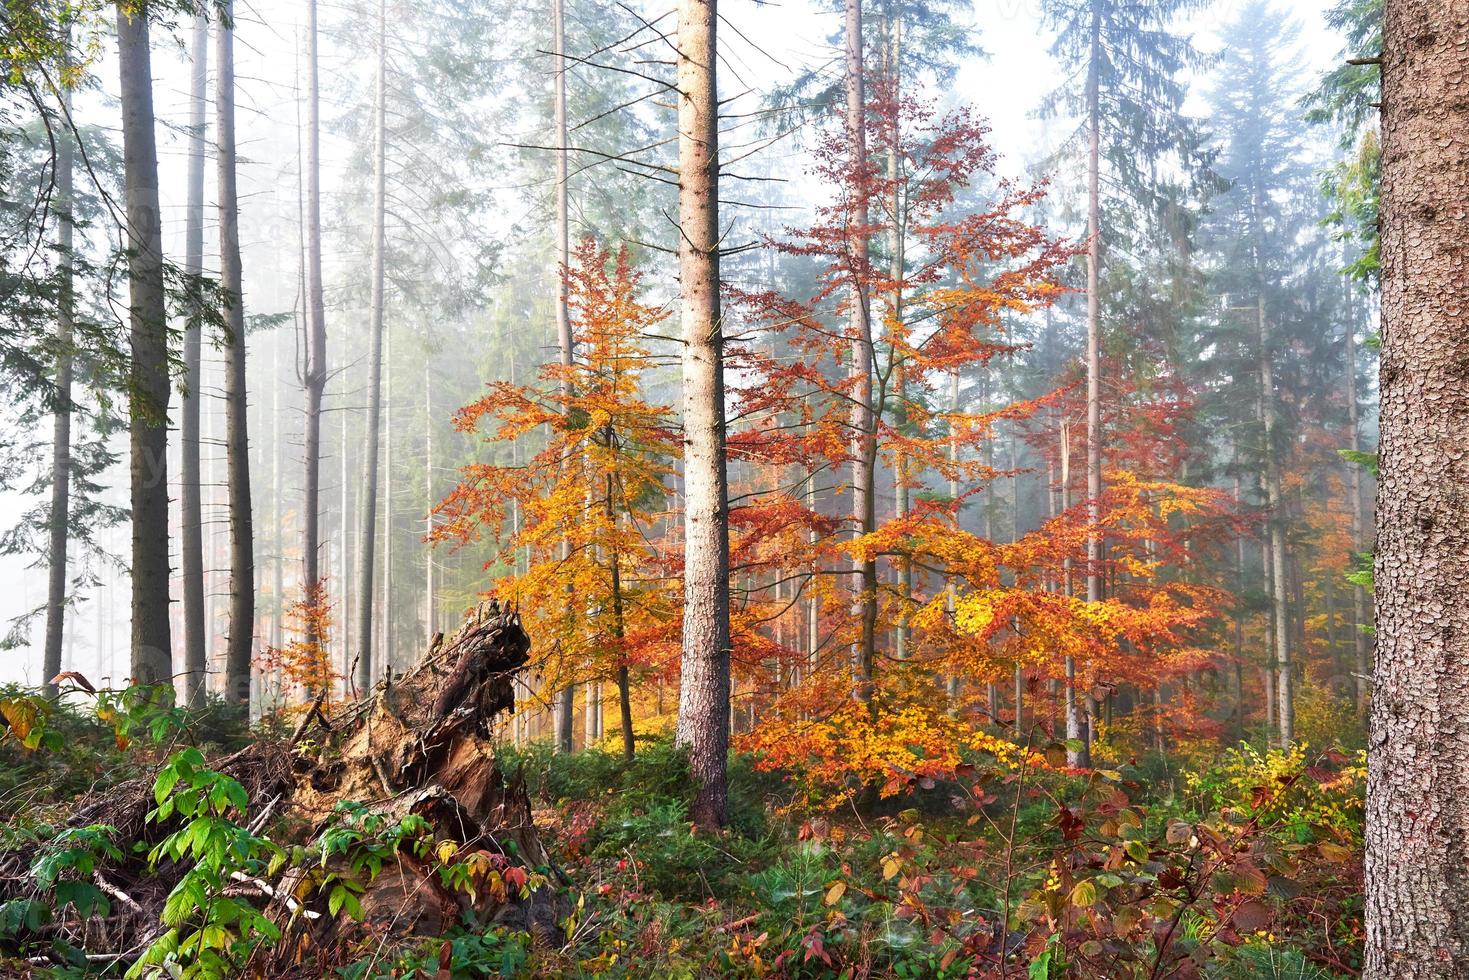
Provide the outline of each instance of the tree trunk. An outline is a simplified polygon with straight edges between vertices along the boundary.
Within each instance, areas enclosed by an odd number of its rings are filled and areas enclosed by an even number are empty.
[[[887,155],[887,176],[890,186],[888,203],[890,212],[889,253],[892,299],[891,314],[895,330],[901,331],[903,319],[903,284],[905,268],[903,197],[900,182],[902,164],[900,150],[901,130],[895,125]],[[897,659],[904,660],[909,656],[908,618],[913,588],[913,562],[905,557],[899,560],[898,581],[900,605],[894,637],[894,654]],[[901,0],[891,0],[888,21],[888,73],[892,90],[888,95],[895,100],[900,96],[903,17]],[[895,517],[900,520],[909,515],[911,495],[904,453],[895,454]],[[894,370],[896,412],[896,422],[901,431],[908,423],[907,399],[907,371],[901,361]]]
[[[867,166],[861,0],[845,0],[845,73],[847,142],[854,179],[847,192],[852,195],[850,224],[858,230],[851,235],[848,258],[852,280],[849,315],[852,350],[851,375],[855,384],[851,393],[852,518],[854,538],[875,530],[875,421],[873,407],[873,336],[866,283],[868,256],[866,229],[869,220],[865,182],[854,177]],[[852,567],[853,611],[861,629],[853,648],[854,695],[862,701],[871,696],[875,658],[877,603],[876,560],[854,558]]]
[[[960,373],[957,367],[950,376],[949,409],[951,415],[947,453],[952,472],[948,488],[950,500],[957,505],[960,493],[957,465],[959,457],[959,444],[957,420],[961,402],[961,382]],[[963,678],[958,670],[951,670],[946,680],[946,690],[949,700],[949,711],[952,715],[958,711],[958,700],[962,692]],[[947,618],[952,624],[956,616],[958,587],[957,576],[950,574],[945,585],[945,606]],[[956,508],[955,519],[956,525],[960,523],[959,514]]]
[[[1469,972],[1469,713],[1469,496],[1469,394],[1463,382],[1469,347],[1462,313],[1469,301],[1465,246],[1469,238],[1469,140],[1469,3],[1464,0],[1394,0],[1386,5],[1383,62],[1382,286],[1383,338],[1378,546],[1375,563],[1378,645],[1373,681],[1366,822],[1366,968],[1367,980],[1465,976]]]
[[[134,680],[143,684],[172,684],[172,670],[169,580],[167,453],[167,418],[169,403],[168,344],[148,23],[145,16],[119,6],[117,20],[123,137],[130,304],[130,494],[132,533],[131,562],[132,592],[131,669]]]
[[[187,703],[195,707],[202,706],[207,688],[207,655],[201,489],[200,411],[202,395],[201,347],[201,317],[198,310],[191,310],[184,329],[183,344],[185,379],[180,419],[180,504],[182,608],[184,631],[184,690]],[[203,271],[203,221],[207,115],[206,100],[209,27],[207,17],[202,13],[195,15],[191,37],[190,110],[184,272],[196,277]]]
[[[1276,696],[1279,702],[1276,710],[1279,744],[1287,749],[1294,740],[1293,670],[1289,632],[1283,502],[1278,467],[1275,456],[1275,427],[1274,386],[1269,347],[1269,332],[1264,299],[1262,279],[1257,309],[1263,438],[1263,472],[1268,513],[1271,562],[1271,590],[1275,636]]]
[[[553,66],[553,102],[555,147],[557,280],[556,324],[560,362],[564,370],[574,364],[573,336],[570,323],[568,288],[566,275],[570,260],[569,241],[569,159],[566,99],[566,65],[564,0],[552,0]],[[556,696],[556,751],[568,752],[572,750],[572,728],[575,692],[572,684],[568,683]],[[570,559],[570,540],[563,537],[559,547],[562,562]],[[574,616],[573,599],[568,584],[565,604],[568,621]],[[564,377],[560,385],[563,397],[571,394],[570,377]]]
[[[684,611],[679,706],[674,744],[687,750],[696,790],[689,814],[697,824],[713,827],[726,823],[730,674],[728,498],[727,492],[718,215],[718,105],[716,75],[716,0],[678,0],[679,252],[682,334],[685,518]]]
[[[230,625],[226,647],[225,698],[236,703],[250,703],[252,654],[255,620],[255,572],[247,410],[246,356],[247,352],[238,221],[239,213],[236,174],[233,38],[232,19],[233,0],[224,0],[217,35],[217,75],[216,98],[218,153],[218,202],[220,233],[221,284],[228,297],[225,376],[226,440],[230,539]]]
[[[1091,768],[1089,728],[1086,724],[1082,703],[1077,692],[1078,674],[1075,659],[1068,655],[1064,661],[1065,683],[1064,701],[1065,709],[1068,767]],[[1070,422],[1063,419],[1061,426],[1060,460],[1062,512],[1067,513],[1071,509]],[[1063,561],[1063,591],[1069,597],[1074,595],[1072,559],[1068,556]]]
[[[1093,4],[1087,99],[1087,121],[1089,141],[1088,168],[1087,339],[1086,367],[1087,383],[1087,561],[1086,581],[1088,602],[1100,602],[1102,598],[1100,510],[1102,481],[1100,363],[1100,159],[1101,137],[1100,81],[1101,39],[1101,4]]]
[[[1359,585],[1353,585],[1352,605],[1354,668],[1354,692],[1359,713],[1365,718],[1368,710],[1370,660],[1369,639],[1365,631],[1369,626],[1366,589]],[[1353,454],[1361,452],[1361,443],[1357,377],[1356,325],[1351,302],[1351,284],[1348,280],[1348,304],[1345,335],[1345,361],[1348,410],[1348,445]],[[1368,551],[1367,526],[1363,495],[1363,466],[1354,459],[1348,463],[1353,556],[1353,568],[1356,562],[1356,555]]]
[[[365,465],[359,504],[361,525],[358,549],[358,650],[355,683],[360,696],[365,696],[374,681],[372,635],[378,485],[379,479],[379,438],[382,414],[382,361],[385,306],[386,137],[386,2],[379,0],[377,29],[378,54],[373,125],[373,222],[371,236],[371,277],[368,406],[365,434]]]
[[[74,234],[73,219],[74,135],[65,131],[57,144],[54,193],[59,269],[58,313],[56,331],[58,353],[55,376],[56,396],[53,431],[50,511],[48,515],[48,590],[42,680],[47,697],[56,697],[59,689],[52,681],[61,671],[67,599],[70,504],[72,398],[74,305],[72,255]],[[69,114],[71,101],[69,93],[65,98]]]
[[[320,199],[320,127],[317,0],[307,0],[307,94],[306,173],[306,295],[307,321],[306,368],[303,377],[305,400],[303,537],[303,582],[308,600],[326,600],[319,570],[320,532],[320,477],[322,401],[328,376],[325,351],[326,332],[322,266]],[[308,630],[306,643],[319,647],[323,638]]]

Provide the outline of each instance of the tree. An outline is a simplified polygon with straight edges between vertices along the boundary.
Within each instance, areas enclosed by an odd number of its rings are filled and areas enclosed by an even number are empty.
[[[566,277],[569,273],[569,162],[566,75],[568,65],[566,48],[564,0],[552,0],[553,64],[553,130],[554,136],[557,281],[555,312],[558,351],[563,374],[561,383],[563,397],[570,397],[571,369],[574,359],[574,343],[570,323]],[[555,694],[556,728],[556,749],[561,752],[570,752],[572,747],[572,717],[574,709],[574,687],[569,684]],[[562,559],[570,558],[570,543],[567,539],[561,546]],[[572,596],[568,589],[566,616],[571,619]]]
[[[183,339],[184,380],[180,416],[180,552],[184,638],[184,691],[189,705],[201,706],[207,687],[207,646],[205,613],[200,418],[203,393],[201,365],[202,297],[198,297],[186,320]],[[204,198],[209,21],[202,10],[194,16],[191,35],[190,106],[184,272],[198,278],[203,270]]]
[[[1386,5],[1382,58],[1382,295],[1383,323],[1380,476],[1375,574],[1378,647],[1374,671],[1366,819],[1366,976],[1372,980],[1460,975],[1469,969],[1469,924],[1464,915],[1463,870],[1469,859],[1469,757],[1461,743],[1469,722],[1469,528],[1469,502],[1460,490],[1469,479],[1469,400],[1461,377],[1469,352],[1461,311],[1469,300],[1469,280],[1464,275],[1463,244],[1469,234],[1469,210],[1464,204],[1469,162],[1463,135],[1469,127],[1469,49],[1462,43],[1469,7],[1463,0],[1395,0]]]
[[[377,69],[373,110],[373,155],[370,280],[368,412],[366,425],[365,466],[359,506],[361,510],[361,527],[358,552],[358,615],[357,634],[359,647],[355,683],[360,692],[370,691],[373,680],[373,609],[380,428],[383,402],[382,385],[383,340],[386,299],[386,233],[387,199],[386,183],[387,131],[386,123],[387,67],[386,0],[379,0],[377,30]]]
[[[679,163],[679,268],[683,377],[685,578],[679,709],[674,743],[687,751],[696,788],[689,815],[697,824],[714,827],[726,823],[730,674],[729,534],[720,267],[719,190],[716,0],[679,0],[676,71]]]
[[[74,167],[74,146],[68,132],[58,146],[55,178],[58,207],[57,242],[62,279],[57,304],[56,408],[53,423],[50,512],[48,516],[48,585],[42,682],[49,696],[55,697],[59,690],[52,680],[61,672],[67,598],[69,525],[71,513],[71,495],[73,395],[75,296],[75,277],[72,269],[75,213],[73,203]]]
[[[1086,366],[1087,370],[1086,459],[1087,507],[1094,527],[1099,527],[1104,457],[1101,404],[1105,262],[1109,259],[1116,219],[1108,220],[1109,205],[1121,203],[1120,214],[1155,211],[1159,204],[1157,159],[1168,156],[1190,167],[1196,165],[1197,138],[1181,112],[1185,91],[1178,74],[1198,60],[1188,40],[1167,30],[1176,15],[1201,5],[1202,0],[1163,0],[1148,4],[1120,3],[1115,0],[1047,0],[1046,11],[1059,30],[1052,50],[1072,69],[1071,80],[1053,93],[1042,108],[1046,115],[1064,109],[1081,118],[1081,126],[1066,144],[1081,141],[1085,146],[1088,251],[1087,260]],[[1101,565],[1106,547],[1099,531],[1088,539],[1085,573],[1087,601],[1098,602],[1104,597]],[[1085,727],[1073,711],[1068,717],[1068,732],[1080,734]],[[1072,765],[1087,765],[1084,750],[1072,750]],[[1110,195],[1102,191],[1104,177],[1112,190]]]
[[[1290,562],[1286,502],[1282,486],[1282,446],[1276,364],[1279,323],[1290,300],[1282,285],[1296,259],[1291,250],[1293,226],[1281,201],[1291,181],[1300,175],[1290,100],[1282,93],[1279,79],[1290,74],[1282,66],[1283,49],[1292,36],[1288,24],[1266,2],[1255,2],[1245,7],[1225,31],[1226,49],[1220,65],[1220,79],[1210,97],[1222,145],[1217,169],[1230,185],[1215,201],[1217,234],[1225,253],[1225,263],[1215,280],[1222,290],[1234,292],[1233,310],[1252,325],[1255,371],[1259,378],[1257,406],[1259,484],[1264,501],[1273,629],[1271,641],[1277,730],[1281,744],[1288,746],[1294,737],[1294,685],[1298,666],[1292,662],[1288,569]]]
[[[307,110],[305,145],[305,288],[306,326],[305,365],[301,377],[305,398],[303,553],[303,584],[309,603],[323,602],[326,591],[319,569],[320,549],[320,478],[322,403],[328,376],[325,346],[327,337],[322,269],[320,168],[320,109],[318,53],[319,37],[317,0],[309,0],[306,30]],[[308,631],[304,641],[309,645],[321,645],[322,638],[310,634],[316,620],[309,616],[303,621]]]
[[[131,667],[135,681],[144,684],[172,684],[168,543],[167,420],[170,392],[168,339],[148,25],[146,8],[119,2],[117,13],[127,227],[131,361],[129,373],[132,621]]]
[[[226,415],[226,446],[230,541],[230,623],[226,649],[225,698],[244,705],[250,702],[252,652],[255,623],[255,571],[247,410],[246,331],[238,222],[239,210],[236,181],[234,37],[232,0],[222,0],[217,37],[217,65],[216,98],[218,153],[218,202],[220,233],[221,285],[227,304],[224,344],[226,353],[224,388]]]
[[[677,643],[677,594],[667,586],[677,575],[677,561],[656,534],[679,445],[672,409],[649,402],[646,387],[652,361],[643,336],[662,322],[667,314],[640,301],[640,277],[631,269],[625,247],[615,257],[588,239],[578,248],[568,272],[568,304],[580,357],[570,368],[548,365],[543,376],[553,387],[496,383],[487,395],[457,412],[454,423],[461,432],[486,431],[486,443],[512,443],[541,428],[552,432],[544,447],[523,463],[476,462],[462,468],[460,483],[437,508],[433,539],[462,546],[486,535],[500,545],[499,554],[527,554],[527,565],[496,582],[495,596],[527,611],[528,622],[551,653],[540,670],[549,689],[562,690],[580,682],[590,689],[606,677],[616,681],[624,756],[633,756],[631,672],[662,660]],[[576,601],[570,616],[560,603],[540,604],[537,598],[569,591]]]

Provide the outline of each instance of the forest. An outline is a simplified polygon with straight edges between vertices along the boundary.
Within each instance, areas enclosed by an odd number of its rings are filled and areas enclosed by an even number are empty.
[[[1469,0],[259,0],[0,0],[0,976],[70,978],[934,978],[938,980],[1451,980],[1469,977],[1469,67]]]

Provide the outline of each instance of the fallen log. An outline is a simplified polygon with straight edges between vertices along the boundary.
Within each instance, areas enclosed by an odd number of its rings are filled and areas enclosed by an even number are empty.
[[[250,805],[240,824],[288,849],[315,846],[346,818],[361,826],[418,828],[414,842],[354,881],[356,906],[331,903],[323,883],[348,877],[347,859],[322,845],[310,860],[290,861],[274,875],[233,873],[228,894],[261,909],[281,930],[278,942],[256,949],[240,967],[241,976],[319,976],[328,966],[349,961],[370,942],[379,952],[389,944],[441,936],[459,922],[500,923],[523,929],[542,941],[560,942],[557,924],[569,911],[540,873],[552,863],[532,820],[530,801],[520,772],[506,773],[496,765],[493,738],[497,719],[514,709],[514,676],[528,662],[530,643],[516,611],[489,601],[478,606],[451,637],[437,636],[409,672],[384,679],[359,700],[332,708],[318,695],[288,740],[264,739],[208,764],[244,786]],[[178,817],[152,822],[153,779],[141,777],[81,800],[69,825],[111,824],[122,859],[99,862],[95,879],[115,905],[104,924],[96,917],[68,924],[76,946],[87,952],[123,950],[133,959],[159,934],[163,903],[188,869],[171,865],[149,869],[144,854],[181,824]],[[0,899],[24,895],[28,855],[0,854]],[[458,879],[446,874],[446,860],[463,862]]]

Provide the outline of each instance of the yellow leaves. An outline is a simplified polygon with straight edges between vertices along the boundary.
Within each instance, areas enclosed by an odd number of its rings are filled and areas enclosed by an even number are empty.
[[[1082,908],[1094,905],[1100,896],[1098,886],[1090,880],[1085,880],[1076,883],[1070,892],[1068,900],[1073,907]]]
[[[35,698],[29,697],[0,698],[0,712],[16,739],[28,750],[34,750],[39,746],[44,718],[44,711]]]
[[[843,881],[837,881],[828,888],[823,899],[824,904],[828,906],[836,906],[845,894],[847,890],[847,884]]]
[[[459,852],[459,845],[452,840],[446,839],[441,841],[436,845],[435,854],[440,863],[449,864]]]
[[[881,866],[883,880],[890,880],[897,875],[901,868],[901,863],[897,854],[889,854],[882,859]]]

